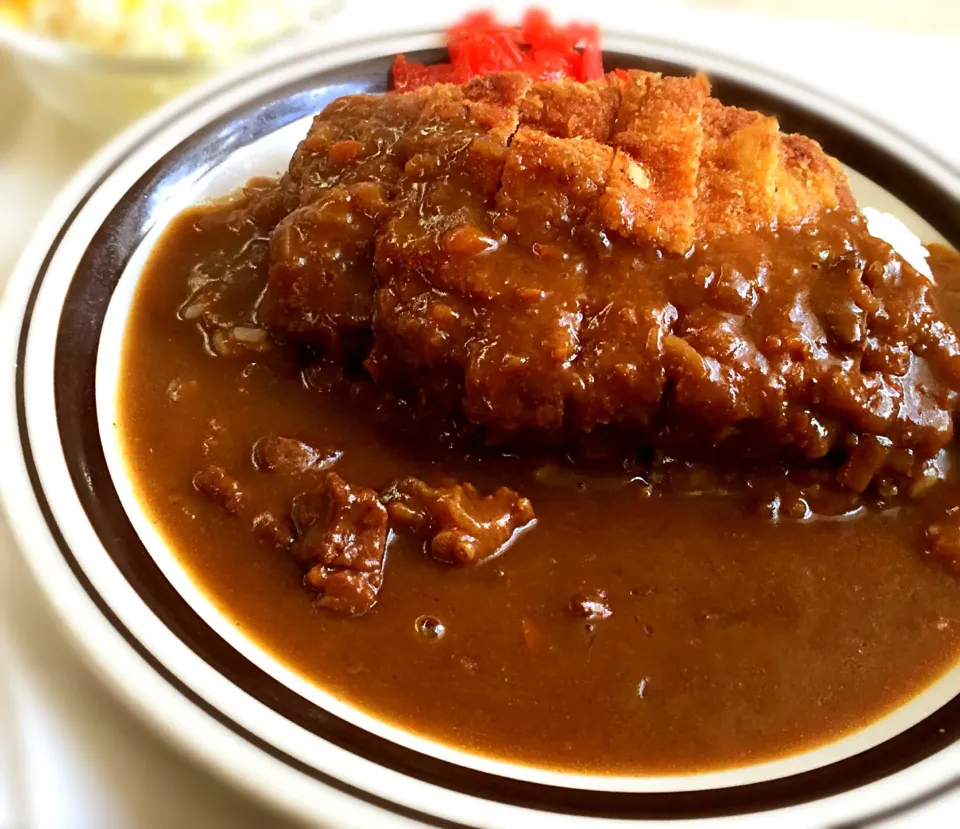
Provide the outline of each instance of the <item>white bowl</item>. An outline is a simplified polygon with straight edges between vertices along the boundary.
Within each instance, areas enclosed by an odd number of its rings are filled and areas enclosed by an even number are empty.
[[[191,87],[206,79],[267,50],[281,50],[285,41],[304,33],[288,33],[278,40],[256,45],[253,49],[206,57],[158,58],[98,53],[0,21],[0,45],[8,51],[18,72],[39,99],[74,122],[102,135],[110,134]],[[318,2],[313,14],[314,21],[330,14],[339,4],[340,0]]]

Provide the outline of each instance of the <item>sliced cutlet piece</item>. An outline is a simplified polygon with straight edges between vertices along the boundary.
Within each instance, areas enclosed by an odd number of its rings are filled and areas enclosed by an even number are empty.
[[[375,279],[373,256],[376,230],[389,205],[383,186],[372,181],[328,188],[316,200],[297,209],[281,221],[271,236],[268,281],[259,309],[261,321],[270,328],[296,340],[321,343],[328,352],[343,354],[368,341],[372,320]]]
[[[399,143],[398,150],[405,160],[402,183],[403,198],[397,202],[378,246],[378,257],[383,260],[383,277],[389,278],[395,269],[391,267],[395,255],[400,256],[405,264],[424,274],[435,272],[444,259],[443,235],[464,223],[490,222],[489,208],[498,189],[508,142],[519,124],[519,106],[532,81],[518,72],[501,75],[476,78],[465,85],[439,84],[415,92],[421,107],[420,117]]]
[[[706,255],[693,255],[688,270],[675,272],[669,279],[669,294],[679,317],[663,343],[663,362],[670,391],[669,401],[671,412],[694,417],[703,424],[724,430],[733,424],[760,420],[763,416],[779,417],[783,407],[782,379],[770,380],[774,372],[762,352],[752,322],[757,306],[777,306],[781,299],[789,307],[781,311],[788,320],[794,304],[805,301],[786,287],[791,271],[787,266],[773,273],[759,244],[754,248],[744,246],[739,236],[715,237]],[[777,282],[777,296],[770,297],[770,284]],[[801,280],[791,281],[791,287]]]
[[[608,145],[586,138],[559,138],[532,127],[520,127],[509,147],[495,206],[501,214],[500,226],[515,239],[528,243],[567,243],[597,210],[606,187],[615,153]]]
[[[587,307],[580,333],[581,350],[576,366],[580,382],[572,397],[572,409],[576,423],[588,431],[601,424],[617,423],[632,428],[645,428],[659,410],[666,380],[662,355],[664,338],[677,320],[677,312],[669,300],[665,279],[651,277],[651,266],[655,267],[656,249],[616,245],[590,263]]]
[[[711,98],[704,107],[703,119],[704,139],[697,181],[696,223],[698,238],[708,239],[719,234],[750,231],[774,222],[777,212],[777,173],[780,162],[780,139],[777,120],[759,113],[723,105]]]
[[[308,134],[298,147],[291,161],[286,179],[300,193],[300,204],[306,204],[321,196],[324,190],[332,186],[360,181],[375,181],[383,185],[389,194],[402,173],[403,161],[395,152],[396,145],[420,115],[421,101],[415,97],[395,94],[379,95],[364,94],[343,97],[332,102],[315,118]]]
[[[577,230],[597,211],[614,155],[610,147],[588,139],[559,139],[530,128],[520,128],[510,146],[496,203],[501,216],[497,227],[507,235],[500,244],[476,256],[450,259],[451,273],[457,273],[478,308],[476,331],[468,347],[464,410],[473,421],[489,427],[496,437],[526,429],[559,433],[564,421],[566,402],[579,382],[574,366],[586,284],[586,254],[577,238]]]
[[[663,77],[655,73],[631,71],[622,91],[620,108],[611,143],[619,150],[602,208],[605,226],[630,240],[655,244],[674,252],[685,252],[694,240],[696,183],[703,140],[702,111],[709,94],[709,85],[705,78]]]
[[[534,127],[558,138],[568,138],[581,137],[607,143],[612,133],[620,103],[620,87],[606,78],[582,83],[565,80],[554,82],[540,82],[533,85],[524,99],[520,111],[522,125]]]
[[[448,177],[456,173],[464,176],[467,186],[481,194],[494,196],[498,186],[507,144],[518,126],[520,106],[533,81],[523,73],[512,72],[474,78],[464,85],[440,84],[412,93],[422,105],[420,116],[401,142],[399,151],[408,157],[404,172],[408,180],[422,181]]]
[[[375,378],[404,384],[425,373],[444,378],[443,385],[456,384],[462,373],[466,344],[471,334],[475,310],[448,264],[457,251],[495,244],[492,208],[509,142],[519,123],[519,106],[532,81],[520,72],[500,75],[476,78],[462,86],[440,84],[415,93],[422,107],[420,118],[402,139],[399,150],[407,158],[401,185],[405,195],[392,206],[391,217],[378,238],[376,256],[378,283],[373,348],[366,365]]]
[[[406,182],[403,197],[394,203],[390,218],[377,237],[375,259],[377,278],[372,349],[365,366],[377,381],[415,388],[440,382],[445,387],[459,385],[467,342],[472,332],[476,310],[457,280],[449,280],[448,261],[460,250],[481,249],[498,241],[498,235],[492,228],[492,217],[486,205],[488,200],[445,179],[429,182]],[[458,402],[460,392],[453,388],[454,402]]]
[[[821,210],[839,208],[856,209],[856,202],[850,190],[846,176],[836,159],[827,155],[816,141],[801,135],[788,134],[780,136],[780,163],[776,175],[777,197],[777,216],[781,224],[796,225],[815,217]]]

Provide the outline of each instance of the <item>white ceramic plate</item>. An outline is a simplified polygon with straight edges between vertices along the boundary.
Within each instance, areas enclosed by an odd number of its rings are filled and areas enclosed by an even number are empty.
[[[113,423],[118,360],[126,315],[142,266],[155,240],[176,213],[203,198],[224,194],[254,175],[274,175],[284,168],[312,113],[343,93],[384,89],[392,56],[439,46],[436,34],[413,34],[348,45],[317,55],[305,50],[251,68],[198,91],[133,128],[98,155],[57,201],[30,244],[10,284],[0,329],[4,350],[3,499],[12,525],[41,584],[82,647],[128,701],[178,742],[247,788],[301,817],[334,825],[399,826],[412,822],[445,827],[556,827],[669,822],[682,819],[767,825],[806,827],[858,821],[940,794],[956,783],[960,765],[960,666],[904,706],[868,728],[831,744],[781,760],[710,774],[623,778],[561,774],[475,757],[400,731],[352,708],[292,673],[238,632],[190,581],[138,505],[122,464]],[[893,214],[925,241],[960,239],[960,175],[890,130],[805,89],[718,56],[641,38],[607,36],[610,65],[639,65],[681,73],[699,67],[711,73],[716,96],[729,103],[777,112],[785,128],[810,134],[847,165],[859,202]]]

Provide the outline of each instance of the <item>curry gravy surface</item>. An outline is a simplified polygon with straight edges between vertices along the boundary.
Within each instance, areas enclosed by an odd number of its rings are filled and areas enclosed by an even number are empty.
[[[496,758],[575,772],[630,774],[708,770],[765,760],[809,748],[866,725],[922,690],[956,662],[960,649],[960,580],[924,556],[924,529],[946,507],[960,502],[960,490],[943,484],[928,497],[887,510],[867,509],[836,518],[771,522],[745,509],[735,497],[652,493],[625,474],[583,472],[539,458],[510,457],[451,445],[436,424],[421,424],[371,385],[313,374],[308,388],[297,355],[280,347],[244,357],[213,357],[195,324],[178,317],[192,272],[209,265],[213,249],[224,259],[265,245],[256,228],[229,223],[229,204],[188,210],[163,235],[144,273],[127,323],[118,423],[127,462],[141,502],[191,576],[239,630],[297,673],[369,714],[434,740]],[[449,476],[475,483],[482,493],[506,485],[532,500],[538,521],[498,558],[471,570],[435,562],[405,536],[392,536],[378,603],[371,613],[354,619],[316,608],[293,558],[261,544],[244,525],[193,491],[191,479],[212,462],[230,470],[264,507],[282,514],[304,486],[298,479],[259,475],[251,460],[251,446],[264,435],[283,435],[344,452],[334,469],[348,482],[380,489],[396,478]],[[606,590],[612,616],[589,622],[568,612],[568,603],[579,590]],[[262,290],[263,276],[252,266],[233,283],[238,297],[248,300]],[[942,282],[960,282],[954,255],[937,250],[931,258]],[[443,637],[425,637],[415,623],[425,614],[443,622]],[[960,301],[950,294],[944,306],[960,322]]]

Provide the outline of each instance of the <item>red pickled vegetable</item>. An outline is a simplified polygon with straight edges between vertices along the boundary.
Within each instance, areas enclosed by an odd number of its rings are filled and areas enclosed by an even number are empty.
[[[532,9],[525,13],[520,27],[510,27],[498,22],[492,13],[485,11],[471,12],[446,32],[450,62],[430,66],[406,60],[404,55],[397,55],[392,72],[394,87],[400,93],[441,82],[463,83],[475,76],[507,71],[521,71],[538,80],[560,80],[565,78],[582,81],[603,77],[602,57],[597,26],[576,23],[556,27],[544,10]]]
[[[581,81],[592,80],[601,78],[604,73],[603,68],[602,53],[599,43],[599,31],[593,26],[592,35],[584,39],[581,67]]]
[[[543,9],[531,9],[525,13],[520,30],[521,36],[524,42],[530,45],[531,49],[537,51],[541,50],[556,52],[563,52],[573,47],[576,43],[571,41],[570,32],[554,26],[550,20],[548,15]]]
[[[398,54],[394,62],[392,71],[394,86],[398,91],[408,91],[420,87],[451,80],[452,68],[450,64],[440,64],[429,66],[420,63],[407,61],[403,54]]]
[[[542,51],[536,52],[533,59],[537,71],[530,73],[539,80],[555,81],[578,76],[580,55],[573,56],[562,53]]]

